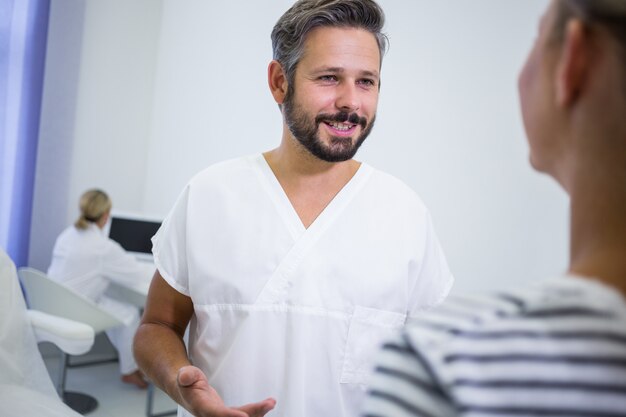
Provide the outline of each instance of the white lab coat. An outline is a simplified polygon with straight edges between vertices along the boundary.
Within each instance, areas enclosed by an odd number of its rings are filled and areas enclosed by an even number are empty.
[[[189,329],[189,352],[192,362],[206,372],[210,382],[229,405],[240,405],[272,396],[278,400],[272,416],[281,417],[357,416],[370,371],[370,360],[380,341],[403,325],[407,317],[442,301],[451,287],[453,280],[433,229],[427,210],[415,193],[398,180],[364,164],[307,230],[262,155],[225,162],[211,167],[192,178],[153,240],[153,251],[157,268],[166,281],[178,291],[192,298],[195,313]],[[184,410],[179,409],[179,415],[188,416]]]
[[[137,369],[132,353],[132,339],[139,323],[139,312],[137,307],[108,297],[105,292],[111,282],[117,282],[123,285],[137,286],[138,282],[150,280],[155,269],[151,263],[141,262],[127,252],[116,242],[108,238],[96,224],[90,224],[86,230],[80,230],[73,226],[68,227],[57,238],[53,251],[51,264],[47,272],[48,276],[90,299],[102,308],[122,321],[126,325],[106,332],[109,338],[118,351],[120,358],[120,372],[127,375]]]

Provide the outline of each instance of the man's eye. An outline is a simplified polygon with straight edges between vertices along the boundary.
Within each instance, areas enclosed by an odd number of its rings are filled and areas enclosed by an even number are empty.
[[[371,87],[376,85],[376,83],[374,80],[370,79],[361,79],[363,80],[359,80],[359,84],[363,85],[364,86]]]
[[[324,81],[335,81],[337,80],[336,76],[332,75],[323,75],[319,77],[319,80]]]

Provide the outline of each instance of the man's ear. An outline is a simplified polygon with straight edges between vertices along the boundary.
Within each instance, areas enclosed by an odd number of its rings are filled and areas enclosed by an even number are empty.
[[[278,104],[281,105],[284,101],[287,91],[288,84],[287,79],[281,64],[277,60],[272,60],[268,67],[268,82],[271,93]]]
[[[561,48],[561,53],[558,59],[556,78],[556,96],[557,104],[562,107],[568,107],[577,99],[582,90],[590,68],[592,56],[591,49],[591,40],[586,32],[584,24],[579,19],[572,19],[567,22],[564,32]]]

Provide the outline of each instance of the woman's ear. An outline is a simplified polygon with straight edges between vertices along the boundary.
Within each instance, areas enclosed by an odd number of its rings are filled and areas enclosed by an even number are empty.
[[[576,100],[584,86],[586,80],[590,69],[592,57],[591,48],[591,40],[585,30],[584,24],[579,19],[571,19],[566,25],[564,31],[560,57],[558,61],[556,77],[556,96],[557,104],[562,107],[568,107]]]
[[[268,82],[270,90],[277,104],[282,105],[287,92],[288,83],[286,76],[284,72],[281,64],[276,60],[272,60],[268,67]]]
[[[110,217],[111,209],[110,209],[106,211],[96,223],[101,229],[104,228]]]

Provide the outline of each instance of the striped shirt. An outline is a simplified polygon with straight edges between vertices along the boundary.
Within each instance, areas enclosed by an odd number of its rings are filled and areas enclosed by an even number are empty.
[[[363,417],[453,416],[476,417],[515,417],[538,416],[563,417],[626,417],[626,301],[620,293],[595,281],[567,275],[523,289],[518,289],[485,296],[451,297],[438,309],[410,322],[402,334],[384,344],[376,363],[363,413]]]

